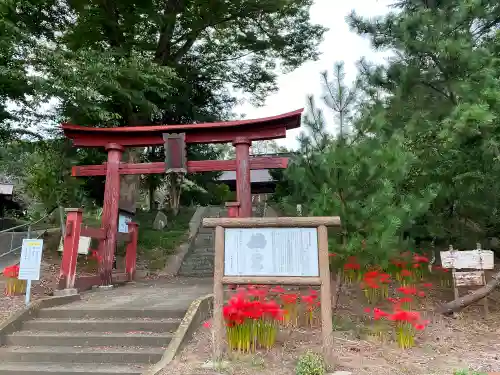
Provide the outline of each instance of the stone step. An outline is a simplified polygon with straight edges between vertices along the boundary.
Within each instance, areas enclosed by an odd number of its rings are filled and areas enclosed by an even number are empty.
[[[62,332],[66,331],[89,332],[120,332],[124,333],[132,331],[144,331],[160,333],[169,332],[176,330],[182,320],[179,318],[175,319],[154,320],[144,319],[54,319],[36,319],[24,322],[21,329],[28,331],[49,331]]]
[[[188,255],[188,257],[194,255],[207,255],[214,256],[215,252],[214,248],[212,247],[201,247],[197,248],[194,248]]]
[[[78,332],[30,331],[19,331],[5,336],[3,342],[5,345],[22,346],[59,346],[63,347],[78,346],[82,347],[97,346],[116,346],[118,342],[122,346],[141,347],[166,347],[171,340],[172,334],[169,333],[157,334],[150,332],[139,332],[118,333]]]
[[[126,375],[141,375],[145,369],[146,366],[121,364],[91,364],[71,363],[57,364],[44,362],[38,363],[30,363],[6,362],[2,361],[0,364],[0,375],[38,375],[42,374],[53,375],[66,375],[70,374],[83,375],[111,375],[115,374]]]
[[[197,236],[196,237],[194,243],[195,248],[202,247],[213,247],[214,239],[214,235],[212,230],[212,233],[208,234],[209,233],[201,233]]]
[[[189,270],[185,270],[181,269],[179,272],[180,277],[181,276],[188,277],[213,277],[214,275],[214,271],[212,270],[195,270],[197,271]]]
[[[176,310],[150,309],[101,309],[103,310],[95,309],[76,308],[69,305],[43,309],[39,311],[38,318],[67,319],[86,319],[90,318],[109,319],[116,318],[120,319],[137,318],[135,319],[147,318],[155,320],[157,319],[172,318],[183,318],[186,312],[185,309]]]
[[[66,363],[132,363],[149,364],[158,362],[161,358],[164,352],[164,348],[138,347],[133,347],[129,348],[123,347],[85,347],[35,346],[26,347],[12,346],[0,348],[0,363],[7,361],[28,363],[37,362]]]

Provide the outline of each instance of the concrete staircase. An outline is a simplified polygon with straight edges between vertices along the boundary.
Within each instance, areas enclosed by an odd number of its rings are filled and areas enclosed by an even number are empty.
[[[168,311],[157,309],[140,309],[136,308],[126,309],[87,309],[78,304],[73,308],[68,305],[39,310],[36,318],[24,322],[21,330],[5,336],[1,338],[3,345],[0,349],[0,375],[33,375],[37,374],[66,375],[109,375],[113,374],[128,375],[139,375],[150,365],[159,361],[174,332],[180,324],[186,309]]]
[[[200,226],[199,231],[189,251],[184,259],[179,272],[179,276],[190,277],[213,277],[214,267],[214,230],[211,228],[204,228]],[[227,210],[216,206],[207,207],[204,217],[227,217]]]

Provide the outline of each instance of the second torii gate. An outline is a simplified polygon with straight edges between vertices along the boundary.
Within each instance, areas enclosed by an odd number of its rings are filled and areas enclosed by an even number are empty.
[[[120,191],[120,175],[163,173],[170,171],[196,172],[219,171],[236,171],[237,199],[237,215],[241,217],[250,217],[252,211],[250,173],[250,169],[274,169],[287,167],[288,158],[280,157],[249,157],[249,151],[252,141],[277,139],[286,137],[286,130],[300,127],[302,109],[269,118],[183,125],[137,126],[133,127],[100,128],[66,124],[61,125],[65,136],[72,141],[75,147],[103,147],[108,153],[107,162],[101,165],[75,166],[72,172],[73,176],[106,176],[101,229],[105,233],[99,247],[103,262],[100,272],[102,285],[111,285],[112,262],[116,247]],[[234,145],[236,153],[236,160],[220,160],[186,161],[185,144],[230,143]],[[122,163],[121,158],[126,147],[144,147],[166,145],[166,161],[153,163]]]

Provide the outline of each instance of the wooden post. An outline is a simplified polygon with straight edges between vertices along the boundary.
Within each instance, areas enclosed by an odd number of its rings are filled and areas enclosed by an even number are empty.
[[[239,217],[251,217],[252,211],[251,190],[249,150],[252,142],[248,139],[243,137],[237,137],[233,143],[236,149],[236,178],[237,200],[240,204]]]
[[[340,217],[290,217],[240,218],[203,218],[203,227],[215,228],[214,298],[213,327],[213,335],[214,361],[219,361],[222,357],[222,346],[224,335],[223,307],[224,299],[224,285],[240,284],[295,285],[320,286],[322,335],[324,356],[328,363],[332,362],[331,351],[333,340],[332,325],[331,289],[328,250],[328,226],[340,227]],[[264,244],[258,249],[265,258],[264,252],[271,250],[275,252],[266,264],[266,269],[259,267],[252,270],[244,260],[248,245],[249,230],[264,237]],[[288,264],[289,270],[285,271],[281,269],[284,257],[293,260],[301,259],[301,262],[292,261]],[[285,241],[291,227],[295,229],[293,236],[296,241]],[[247,233],[245,239],[240,241],[243,230]],[[305,260],[302,252],[306,252],[310,255]],[[225,249],[226,239],[231,246]],[[238,242],[243,246],[232,246]]]
[[[233,218],[239,217],[239,211],[240,203],[238,202],[226,202],[225,206],[227,207],[228,211],[228,217]]]
[[[223,309],[224,299],[224,289],[222,281],[224,273],[224,248],[225,244],[224,233],[224,228],[218,225],[215,229],[215,249],[214,272],[214,287],[213,328],[214,332],[213,339],[214,361],[220,361],[222,357],[222,342],[224,335]]]
[[[128,232],[130,237],[126,249],[126,257],[125,261],[126,265],[126,271],[127,277],[129,281],[133,281],[135,277],[136,269],[137,250],[138,234],[138,224],[134,222],[128,222]]]
[[[120,145],[114,143],[110,143],[105,147],[108,154],[104,197],[104,201],[102,217],[102,227],[105,231],[107,237],[100,243],[99,250],[102,260],[99,264],[99,272],[101,281],[101,285],[112,285],[112,271],[114,255],[116,248],[118,224],[119,201],[120,195],[120,177],[119,168],[124,148]]]
[[[318,247],[319,269],[319,274],[321,281],[321,312],[323,351],[324,358],[330,363],[331,350],[333,345],[332,341],[333,337],[332,334],[333,330],[332,313],[330,271],[328,245],[328,231],[326,225],[320,225],[318,228]]]
[[[82,209],[68,208],[70,209],[66,209],[67,217],[63,240],[63,252],[59,278],[65,280],[64,282],[65,289],[72,289],[74,286],[76,275],[76,267],[82,220],[83,220],[83,213]]]

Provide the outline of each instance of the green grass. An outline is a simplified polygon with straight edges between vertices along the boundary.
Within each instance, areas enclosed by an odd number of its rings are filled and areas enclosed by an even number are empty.
[[[173,253],[178,246],[187,238],[189,226],[189,222],[194,212],[194,209],[182,207],[177,217],[166,213],[168,220],[168,224],[163,230],[159,231],[152,228],[153,223],[156,216],[156,212],[142,212],[137,215],[135,219],[139,224],[138,255],[149,262],[149,269],[156,270],[165,268],[167,257]]]
[[[187,238],[189,226],[189,222],[195,210],[194,208],[185,207],[181,207],[179,214],[175,216],[163,210],[168,219],[168,225],[162,230],[153,230],[153,223],[157,213],[156,211],[152,212],[138,211],[133,220],[139,224],[138,253],[138,258],[144,260],[148,263],[149,269],[153,270],[164,269],[168,256],[173,253],[178,246]],[[95,227],[100,227],[100,218],[96,215],[89,214],[84,216],[84,224]],[[117,254],[121,256],[125,256],[125,250],[126,244],[119,242],[117,248]],[[97,246],[97,244],[92,245]]]

